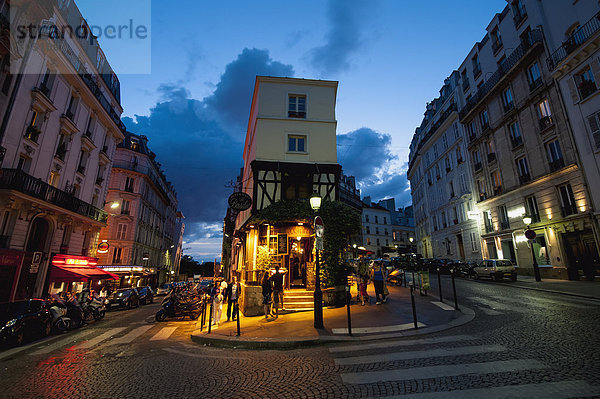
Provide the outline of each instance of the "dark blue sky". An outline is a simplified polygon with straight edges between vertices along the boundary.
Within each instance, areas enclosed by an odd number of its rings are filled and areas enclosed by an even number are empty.
[[[148,26],[150,34],[146,40],[134,41],[99,39],[107,58],[120,76],[125,122],[132,131],[147,135],[169,178],[176,186],[181,209],[186,216],[186,246],[196,259],[207,260],[220,256],[220,234],[229,189],[226,184],[236,177],[242,164],[242,149],[255,75],[289,76],[338,80],[339,86],[336,114],[338,122],[338,160],[346,173],[357,176],[363,193],[376,199],[393,196],[401,207],[411,201],[405,174],[409,143],[416,126],[420,124],[426,103],[437,96],[444,79],[458,66],[476,41],[482,40],[489,20],[506,5],[506,0],[434,0],[427,2],[411,2],[403,0],[305,0],[294,3],[269,0],[258,2],[238,1],[216,2],[177,0],[169,1],[133,0],[115,3],[114,7],[92,0],[79,0],[77,4],[90,24],[102,26],[126,22],[130,19]]]

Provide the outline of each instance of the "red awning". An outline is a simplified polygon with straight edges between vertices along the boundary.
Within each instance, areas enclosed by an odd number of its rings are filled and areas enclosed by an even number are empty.
[[[114,279],[119,280],[118,276],[114,274],[95,267],[83,267],[79,266],[73,267],[51,265],[50,280],[52,282],[69,282],[82,281],[86,282],[92,280]]]

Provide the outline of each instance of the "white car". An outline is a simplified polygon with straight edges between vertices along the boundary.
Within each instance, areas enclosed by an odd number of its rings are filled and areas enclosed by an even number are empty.
[[[510,278],[511,281],[517,281],[517,271],[515,266],[510,260],[504,259],[487,259],[489,260],[484,260],[479,264],[473,268],[473,275],[475,279],[479,279],[481,277],[487,277],[499,281],[505,278]]]

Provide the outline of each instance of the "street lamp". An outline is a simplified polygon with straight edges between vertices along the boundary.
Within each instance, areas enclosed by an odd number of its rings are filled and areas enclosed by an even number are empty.
[[[315,255],[316,253],[315,275],[314,309],[314,327],[318,329],[323,329],[323,318],[322,297],[322,293],[320,285],[320,274],[319,253],[319,249],[317,244],[318,240],[323,238],[318,236],[317,227],[315,223]],[[311,208],[317,213],[320,208],[322,199],[317,192],[314,192],[310,199]],[[315,221],[317,221],[318,215],[315,215]]]
[[[529,216],[524,216],[523,219],[524,224],[527,226],[527,230],[525,232],[525,236],[529,239],[532,257],[533,263],[533,267],[535,279],[539,283],[541,280],[540,272],[534,250],[534,240],[536,235],[534,231],[530,229],[530,225],[533,219]]]

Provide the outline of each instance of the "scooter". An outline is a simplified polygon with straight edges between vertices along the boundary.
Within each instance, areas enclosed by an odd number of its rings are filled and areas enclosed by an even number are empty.
[[[195,300],[184,302],[178,300],[172,296],[171,296],[162,301],[162,308],[156,313],[155,317],[156,321],[160,322],[164,321],[168,317],[184,317],[189,316],[191,320],[196,320],[200,315],[202,302],[199,300]]]
[[[67,315],[67,310],[66,305],[62,304],[58,302],[53,302],[50,307],[50,312],[53,318],[52,323],[53,330],[57,332],[65,332],[70,329],[72,325],[72,321]]]
[[[97,321],[102,319],[105,316],[106,310],[103,299],[98,299],[94,298],[87,302],[83,305],[83,309],[86,321],[90,321],[92,318]]]

